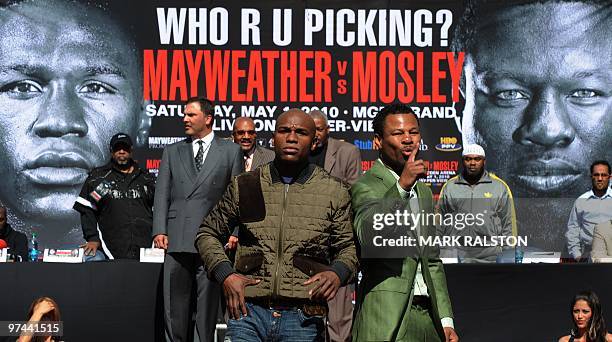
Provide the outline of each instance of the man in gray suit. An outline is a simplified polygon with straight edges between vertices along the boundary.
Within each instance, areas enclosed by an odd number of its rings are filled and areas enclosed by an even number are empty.
[[[155,247],[167,249],[163,273],[164,311],[167,338],[172,341],[186,341],[192,330],[191,319],[192,315],[191,308],[193,287],[196,286],[196,328],[201,341],[212,341],[214,333],[221,293],[218,285],[208,279],[200,258],[194,246],[195,235],[203,219],[220,199],[232,177],[242,172],[243,158],[239,147],[232,142],[215,138],[212,130],[214,118],[214,106],[209,100],[202,98],[192,98],[187,101],[184,111],[184,119],[185,131],[189,138],[168,146],[164,150],[157,180],[154,207],[153,232]]]
[[[234,142],[240,145],[244,158],[245,171],[251,171],[262,165],[269,163],[275,158],[275,154],[273,151],[257,145],[256,136],[257,138],[255,123],[250,117],[238,117],[234,123],[232,136]]]
[[[309,112],[315,123],[316,131],[317,145],[311,153],[310,162],[318,165],[322,167],[331,175],[351,185],[362,175],[361,158],[360,151],[355,145],[329,137],[329,132],[330,128],[325,114],[317,110]],[[352,320],[353,312],[352,295],[354,291],[354,285],[350,284],[339,289],[336,295],[332,300],[328,302],[329,309],[328,316],[328,325],[327,332],[331,341],[351,341],[351,336]]]

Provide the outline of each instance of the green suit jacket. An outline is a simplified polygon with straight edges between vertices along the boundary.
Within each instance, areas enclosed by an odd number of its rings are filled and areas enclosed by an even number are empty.
[[[422,264],[422,274],[427,286],[432,305],[434,324],[443,342],[444,334],[440,319],[444,317],[452,317],[452,310],[447,288],[443,266],[437,249],[425,246],[420,251],[418,255],[401,259],[393,259],[383,258],[375,259],[362,255],[360,261],[363,276],[358,290],[357,307],[353,330],[353,341],[401,341],[414,322],[409,322],[407,319],[413,295],[413,286],[419,259]],[[372,237],[372,215],[376,213],[389,213],[401,208],[410,210],[408,201],[401,197],[396,185],[396,180],[389,170],[378,160],[373,166],[351,189],[355,234],[361,247]],[[431,191],[425,184],[418,182],[416,186],[419,208],[422,212],[433,213],[433,200]],[[421,226],[419,231],[421,236],[435,235],[435,227]]]

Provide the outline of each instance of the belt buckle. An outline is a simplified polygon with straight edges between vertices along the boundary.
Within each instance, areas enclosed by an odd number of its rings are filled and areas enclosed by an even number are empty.
[[[325,306],[317,304],[304,304],[302,308],[303,312],[305,316],[323,316],[327,315],[327,310]]]
[[[292,308],[289,306],[280,304],[273,302],[274,301],[270,298],[268,298],[267,302],[267,306],[270,310],[277,311],[285,310],[289,310]]]
[[[267,303],[268,304],[267,306],[272,313],[272,317],[275,318],[280,318],[282,315],[280,311],[282,310],[282,308],[274,305],[271,298],[268,298]]]

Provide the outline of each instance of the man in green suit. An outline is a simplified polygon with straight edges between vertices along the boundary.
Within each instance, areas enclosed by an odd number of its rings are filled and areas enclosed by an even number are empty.
[[[434,222],[415,222],[409,227],[402,227],[406,222],[398,219],[402,217],[396,214],[397,222],[391,223],[388,216],[397,213],[425,214],[434,212],[431,189],[417,180],[427,175],[427,167],[423,160],[416,160],[421,138],[418,119],[409,106],[394,103],[382,109],[374,120],[374,146],[380,151],[379,158],[372,167],[351,189],[354,214],[354,226],[360,249],[360,260],[363,276],[358,291],[357,310],[353,331],[354,341],[405,341],[409,342],[458,341],[458,337],[454,330],[451,305],[446,285],[444,270],[437,249],[420,242],[419,239],[435,236]],[[384,242],[381,235],[388,236],[398,232],[407,234],[405,238]],[[402,247],[397,247],[397,241],[413,241]],[[381,227],[381,219],[386,214],[384,227]]]

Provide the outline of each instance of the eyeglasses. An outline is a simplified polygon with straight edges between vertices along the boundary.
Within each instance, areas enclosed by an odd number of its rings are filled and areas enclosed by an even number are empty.
[[[610,176],[610,174],[604,173],[596,173],[591,175],[593,176],[591,177],[596,178],[609,178]]]

